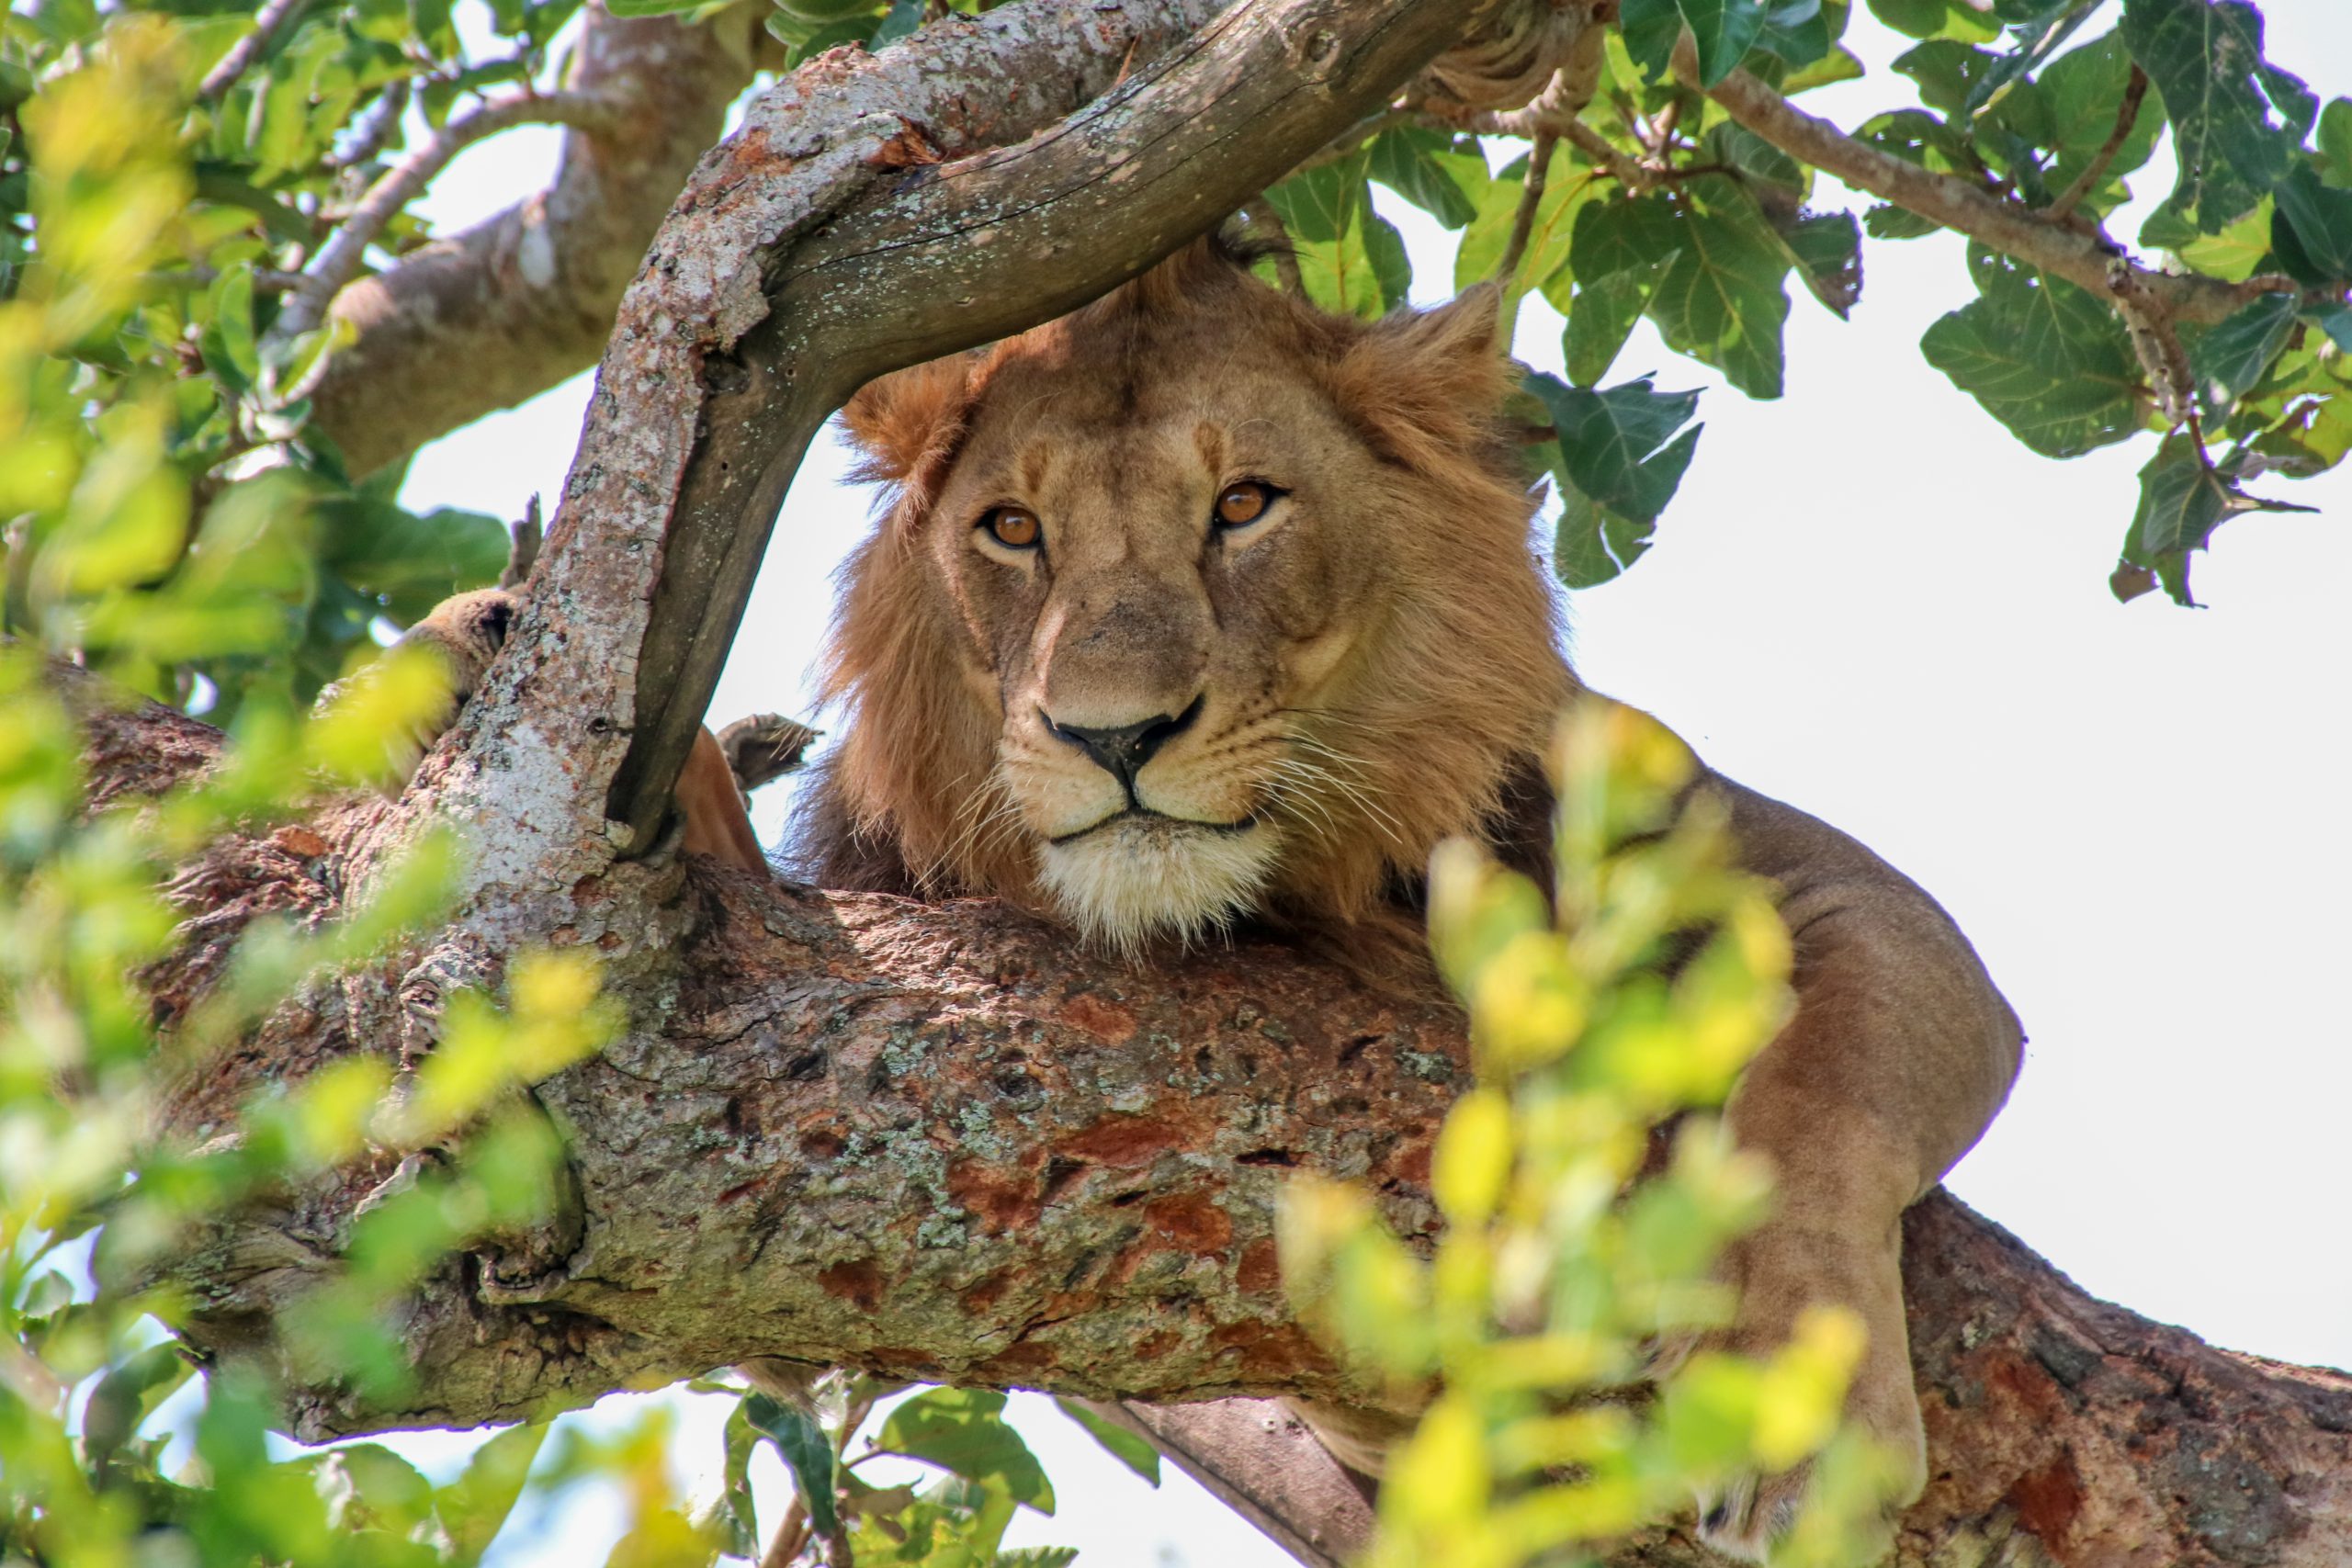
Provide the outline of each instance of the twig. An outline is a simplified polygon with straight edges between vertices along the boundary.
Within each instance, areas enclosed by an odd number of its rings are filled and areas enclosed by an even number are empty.
[[[1626,190],[1638,194],[1653,188],[1665,177],[1663,173],[1624,153],[1592,127],[1578,119],[1570,121],[1566,128],[1566,140],[1589,157],[1604,171],[1620,181]]]
[[[197,264],[187,267],[160,271],[147,275],[147,281],[161,287],[209,287],[220,276],[219,268]],[[267,268],[253,268],[252,273],[254,286],[258,291],[285,292],[300,288],[303,276],[297,272]]]
[[[2280,281],[2270,275],[2233,284],[2200,274],[2165,274],[2142,265],[2109,241],[2054,220],[2046,213],[1999,198],[1965,181],[1911,164],[1849,137],[1829,123],[1797,108],[1749,73],[1735,69],[1710,92],[1736,121],[1783,152],[1860,189],[1978,241],[2111,300],[2119,298],[2119,285],[2128,283],[2143,310],[2169,324],[2215,323],[2263,293],[2281,290]],[[1684,65],[1688,39],[1677,57],[1678,72]]]
[[[529,498],[524,517],[510,525],[510,552],[508,560],[498,580],[498,586],[506,589],[517,588],[527,581],[537,558],[544,537],[541,495],[535,491]]]
[[[617,130],[618,106],[601,96],[573,92],[522,92],[489,101],[448,122],[439,133],[378,179],[304,269],[303,284],[288,300],[269,335],[280,344],[318,325],[334,296],[360,272],[368,248],[385,227],[461,150],[492,134],[524,124],[560,124],[592,134]]]
[[[268,0],[255,15],[254,29],[240,39],[203,78],[197,92],[199,102],[210,103],[223,96],[270,46],[279,31],[308,4],[308,0]]]
[[[1532,143],[1529,172],[1504,250],[1498,265],[1498,276],[1507,289],[1512,288],[1531,239],[1533,221],[1547,185],[1549,165],[1558,139],[1547,130],[1537,132]]]
[[[807,1542],[808,1531],[805,1504],[796,1493],[760,1561],[760,1568],[788,1568]]]
[[[334,147],[323,161],[327,167],[338,170],[355,169],[374,160],[399,128],[412,96],[410,80],[402,79],[390,82],[365,115],[353,126],[343,144]]]
[[[2098,187],[2136,123],[2150,81],[2139,64],[2132,64],[2112,131],[2084,170],[2066,186],[2044,211],[2052,221],[2064,220],[2089,193]]]

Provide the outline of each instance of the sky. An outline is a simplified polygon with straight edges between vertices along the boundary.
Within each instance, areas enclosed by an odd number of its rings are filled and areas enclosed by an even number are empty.
[[[1970,296],[1958,240],[1946,236],[1866,247],[1862,303],[1842,324],[1797,289],[1787,334],[1788,394],[1753,403],[1641,328],[1607,379],[1656,371],[1661,389],[1700,388],[1706,434],[1652,549],[1622,580],[1569,596],[1575,662],[1589,684],[1657,713],[1720,770],[1846,829],[1930,890],[1969,933],[2030,1036],[2010,1105],[1948,1184],[2093,1292],[2227,1347],[2293,1361],[2352,1366],[2352,1254],[2335,1234],[2352,1073],[2352,813],[2346,809],[2352,618],[2345,610],[2352,473],[2265,486],[2316,514],[2254,514],[2228,524],[2196,566],[2201,609],[2114,602],[2107,585],[2153,436],[2064,463],[2034,457],[1919,357],[1920,333]],[[842,485],[842,453],[828,434],[798,472],[710,717],[808,710],[808,679],[838,561],[867,526],[867,497]],[[1186,1483],[1147,1493],[1035,1400],[1017,1416],[1061,1488],[1062,1517],[1021,1520],[1012,1541],[1075,1543],[1094,1568],[1256,1568],[1290,1560]],[[530,493],[559,496],[589,389],[585,377],[427,447],[413,467],[402,499],[518,515]],[[470,150],[436,184],[425,211],[446,231],[492,210],[546,179],[553,138],[518,133]],[[2269,56],[2328,97],[2352,93],[2352,10],[2336,0],[2266,0]],[[1808,96],[1806,107],[1847,125],[1912,99],[1883,67],[1901,44],[1860,14],[1848,37],[1871,74]],[[555,1535],[501,1553],[501,1568],[574,1562],[609,1523],[602,1499],[572,1498]],[[1451,238],[1402,203],[1385,203],[1416,260],[1417,303],[1439,303],[1451,276]],[[680,1397],[686,1466],[715,1475],[719,1401]],[[1514,347],[1534,367],[1560,369],[1559,317],[1531,299]],[[763,792],[755,818],[772,841],[789,806],[782,788]],[[1864,205],[1825,181],[1815,206]]]

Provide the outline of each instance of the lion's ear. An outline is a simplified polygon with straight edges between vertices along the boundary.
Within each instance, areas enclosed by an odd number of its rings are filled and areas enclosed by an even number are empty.
[[[1431,311],[1396,313],[1364,329],[1341,353],[1333,370],[1333,397],[1377,450],[1410,467],[1428,468],[1435,460],[1483,447],[1492,438],[1495,423],[1516,380],[1498,343],[1498,289],[1482,283]]]
[[[913,489],[928,489],[957,446],[972,397],[973,356],[961,353],[886,375],[863,387],[842,410],[842,424],[864,457],[850,476],[859,482],[886,480]]]

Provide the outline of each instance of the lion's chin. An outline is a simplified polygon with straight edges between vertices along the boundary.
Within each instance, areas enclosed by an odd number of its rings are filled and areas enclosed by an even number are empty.
[[[1122,818],[1075,840],[1041,845],[1042,883],[1057,910],[1089,941],[1131,955],[1156,938],[1173,938],[1186,943],[1219,931],[1250,907],[1273,870],[1278,835],[1262,822],[1240,830],[1187,824],[1162,818]]]

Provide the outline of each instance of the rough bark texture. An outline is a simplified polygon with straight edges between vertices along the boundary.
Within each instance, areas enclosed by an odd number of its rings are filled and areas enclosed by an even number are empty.
[[[404,256],[388,270],[344,287],[331,308],[357,335],[336,354],[315,397],[313,424],[336,442],[355,474],[368,473],[485,414],[520,402],[595,364],[611,334],[614,311],[654,231],[698,159],[718,138],[728,105],[752,82],[752,31],[759,20],[748,5],[698,25],[673,17],[616,21],[594,5],[588,9],[566,88],[612,101],[620,130],[612,134],[567,133],[554,182],[479,225]]]
[[[1399,86],[1454,31],[1500,9],[1444,0],[1246,0],[1179,44],[1208,0],[1028,4],[926,31],[932,52],[821,61],[778,88],[700,168],[622,312],[559,519],[507,649],[401,802],[344,802],[296,829],[219,843],[175,885],[191,916],[181,951],[151,976],[165,1025],[206,987],[242,923],[264,909],[331,919],[425,820],[454,822],[475,845],[456,914],[413,950],[303,989],[243,1045],[178,1089],[164,1130],[197,1138],[220,1130],[243,1097],[356,1050],[410,1061],[429,1051],[450,988],[496,983],[511,955],[535,943],[592,948],[631,1022],[618,1043],[536,1093],[576,1135],[564,1201],[546,1231],[486,1248],[428,1280],[403,1328],[420,1392],[404,1408],[370,1408],[337,1386],[293,1391],[301,1435],[506,1419],[756,1355],[1125,1399],[1289,1393],[1361,1397],[1287,1317],[1274,1276],[1270,1205],[1284,1171],[1306,1166],[1370,1183],[1403,1232],[1428,1234],[1428,1145],[1462,1069],[1463,1041],[1451,1015],[1369,996],[1288,951],[1258,945],[1138,970],[1074,953],[1064,937],[986,901],[931,907],[775,886],[643,853],[673,719],[697,720],[774,500],[813,425],[865,374],[1040,319],[1147,265]],[[1905,1525],[1911,1563],[2340,1563],[2352,1556],[2352,1381],[2233,1358],[2088,1300],[1991,1226],[1938,1197],[1911,1219],[1911,1305],[1937,1478]],[[384,1168],[360,1168],[224,1223],[185,1263],[199,1343],[274,1359],[276,1311],[320,1278]],[[203,728],[152,709],[91,708],[92,774],[101,800],[149,791],[209,754]],[[1332,1495],[1259,1486],[1250,1505],[1315,1551],[1342,1539]],[[969,165],[932,161],[1063,113],[1125,73],[1090,117]],[[1668,1531],[1626,1545],[1623,1562],[1696,1563],[1696,1548]],[[1254,120],[1210,111],[1245,91]]]
[[[616,968],[609,983],[639,1021],[616,1048],[542,1086],[538,1100],[576,1131],[577,1212],[560,1238],[473,1258],[431,1280],[406,1328],[421,1392],[404,1409],[366,1408],[334,1387],[299,1391],[298,1430],[311,1438],[403,1426],[500,1421],[759,1353],[846,1362],[891,1373],[1147,1399],[1344,1390],[1345,1381],[1288,1319],[1272,1266],[1271,1199],[1286,1171],[1308,1166],[1370,1183],[1407,1235],[1428,1234],[1428,1144],[1459,1075],[1464,1044],[1451,1017],[1376,998],[1287,952],[1257,944],[1146,972],[1074,955],[1057,935],[985,900],[933,907],[770,886],[718,868],[634,863],[582,883],[548,931],[555,942],[624,953],[657,931],[670,964]],[[2090,1298],[2000,1230],[1939,1193],[1908,1216],[1905,1277],[1934,1479],[1903,1523],[1903,1564],[2335,1566],[2352,1559],[2352,1377],[2231,1354]],[[305,830],[223,841],[179,884],[197,919],[181,958],[153,977],[167,1014],[199,990],[242,921],[265,909],[329,919],[341,905],[347,859],[390,808],[368,801],[320,812]],[[276,1309],[322,1277],[354,1209],[389,1168],[243,1216],[209,1239],[185,1269],[206,1301],[193,1333],[221,1353],[269,1354]],[[247,1094],[351,1050],[392,1048],[347,984],[316,987],[245,1049],[185,1086],[167,1111],[171,1131],[205,1135]],[[203,764],[215,738],[190,721],[146,707],[93,712],[90,771],[101,796],[121,801]],[[1216,1462],[1221,1483],[1310,1562],[1335,1562],[1363,1521],[1361,1501]],[[1618,1562],[1695,1565],[1707,1560],[1678,1531],[1628,1542]],[[1221,1455],[1239,1422],[1278,1438],[1277,1418],[1230,1407],[1202,1416]],[[1162,1435],[1184,1449],[1185,1412]]]

